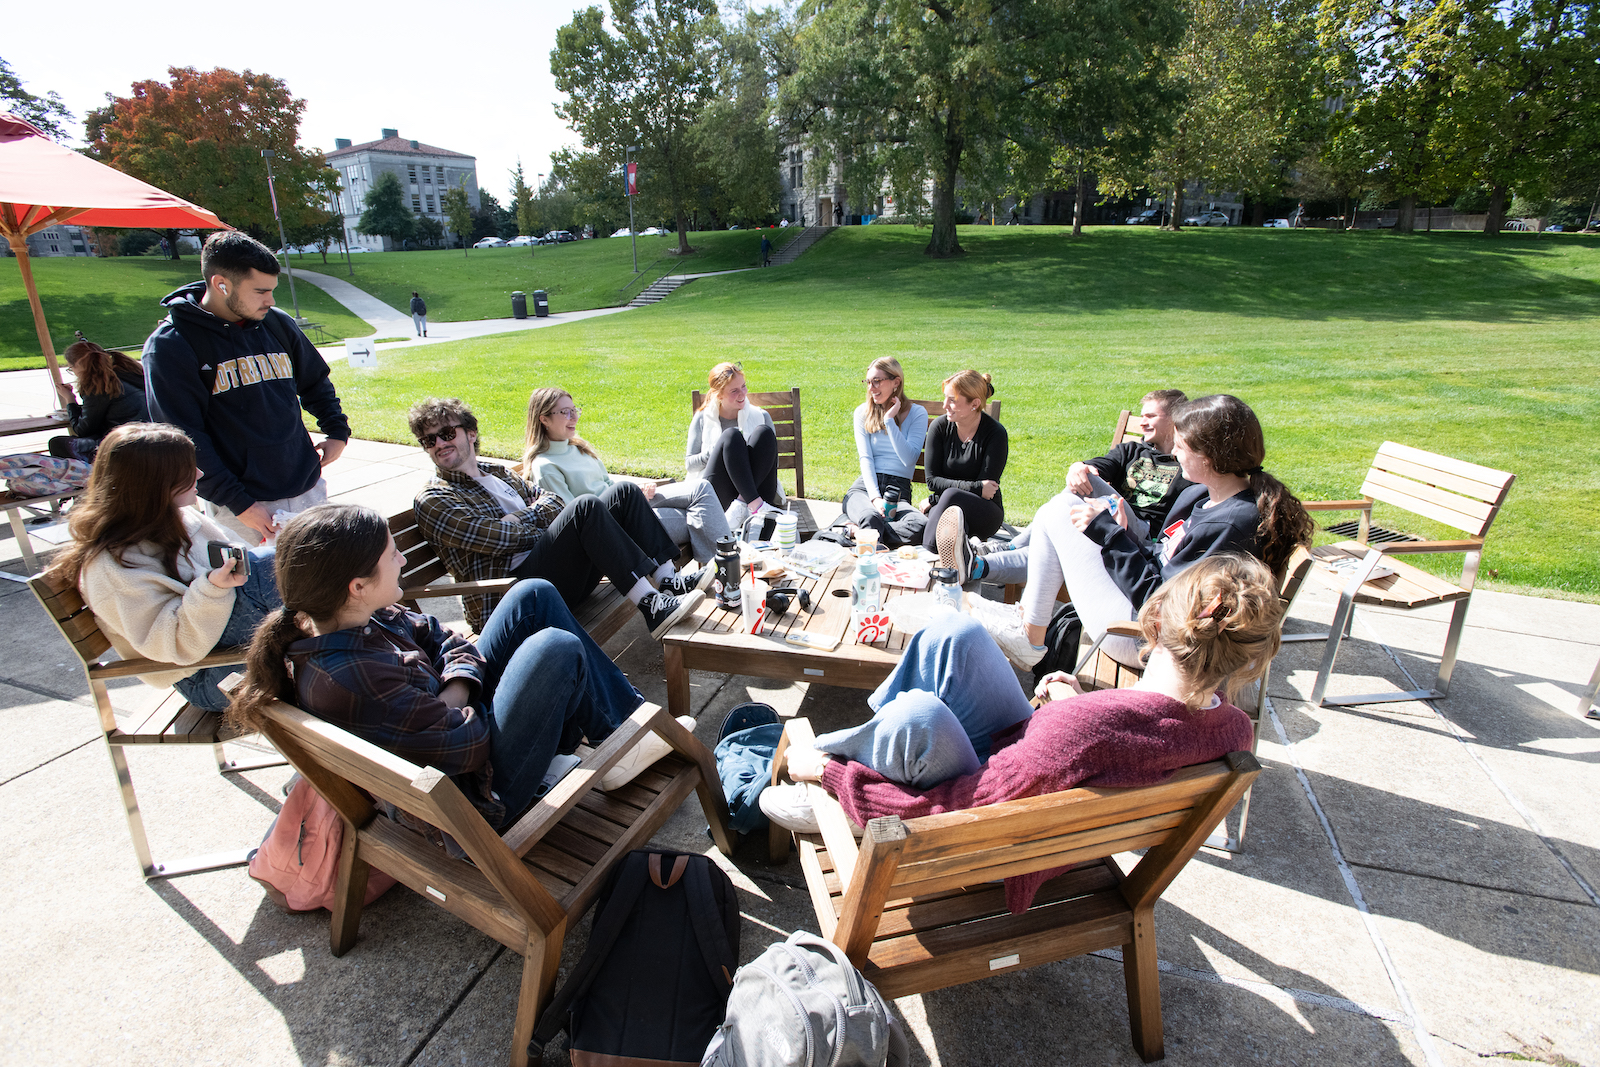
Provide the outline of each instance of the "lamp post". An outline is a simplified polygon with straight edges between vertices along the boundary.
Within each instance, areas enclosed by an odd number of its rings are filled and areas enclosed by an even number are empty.
[[[536,172],[536,189],[538,193],[539,207],[539,223],[544,224],[542,201],[543,197],[542,187],[544,176],[543,172]],[[532,255],[532,244],[530,244],[530,255]]]
[[[633,273],[638,274],[637,259],[637,236],[634,218],[633,198],[636,194],[636,180],[631,161],[631,154],[640,150],[642,146],[630,146],[625,149],[625,192],[628,199],[630,218],[630,241],[632,245],[633,261]]]
[[[272,149],[261,149],[261,155],[265,161],[271,202],[280,233],[280,244],[283,248],[285,266],[289,276],[292,300],[295,310],[295,319],[297,324],[303,322],[298,305],[297,297],[284,228],[276,199],[270,161],[274,154]]]

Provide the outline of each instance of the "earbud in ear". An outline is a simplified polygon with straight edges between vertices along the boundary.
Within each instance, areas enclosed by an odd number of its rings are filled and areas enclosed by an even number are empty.
[[[219,283],[219,289],[223,295],[227,295],[227,290],[226,286]]]

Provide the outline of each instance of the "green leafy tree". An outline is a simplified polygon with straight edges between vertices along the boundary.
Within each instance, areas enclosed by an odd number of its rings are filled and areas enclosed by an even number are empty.
[[[364,234],[389,237],[397,247],[416,235],[417,219],[405,199],[405,194],[399,179],[393,172],[383,170],[372,184],[364,199],[364,208],[357,225],[358,231]]]
[[[852,198],[864,203],[886,179],[902,211],[921,200],[923,183],[932,178],[930,255],[945,257],[961,253],[955,229],[957,190],[969,149],[979,149],[982,185],[994,185],[996,165],[1009,151],[999,143],[1011,140],[1036,152],[1042,118],[1099,103],[1074,91],[1072,74],[1087,64],[1100,63],[1113,80],[1159,75],[1162,52],[1178,43],[1184,22],[1173,0],[1037,0],[1026,5],[997,0],[956,3],[945,0],[837,0],[816,9],[798,32],[798,67],[781,92],[787,125],[805,131],[823,166],[837,160]]]
[[[733,25],[724,24],[716,54],[716,93],[702,111],[692,130],[702,164],[697,203],[719,220],[734,219],[759,223],[772,220],[783,188],[779,172],[780,142],[774,117],[773,98],[778,80],[791,70],[792,29],[782,9],[768,9],[757,13],[742,9]]]
[[[598,234],[606,236],[623,226],[628,218],[628,209],[620,167],[606,162],[598,153],[562,149],[552,157],[552,171],[549,181],[569,197],[573,206],[570,219],[559,221],[551,204],[549,218],[552,227],[573,229],[573,223],[593,226]]]
[[[526,183],[523,169],[519,159],[516,167],[510,172],[513,179],[511,194],[518,235],[530,235],[535,232],[538,222],[533,190]]]
[[[420,240],[428,245],[433,246],[440,244],[443,240],[445,231],[443,223],[437,219],[427,216],[423,216],[417,219],[417,233]]]
[[[1138,185],[1173,190],[1173,227],[1182,223],[1187,185],[1196,180],[1207,188],[1255,194],[1280,193],[1288,183],[1291,167],[1321,133],[1326,113],[1311,0],[1188,0],[1189,23],[1183,39],[1169,61],[1169,75],[1185,99],[1164,135],[1160,137]]]
[[[284,81],[265,74],[172,67],[167,81],[151,80],[134,83],[128,97],[107,96],[107,105],[91,111],[85,122],[91,157],[211,210],[226,222],[270,244],[276,244],[277,232],[261,149],[271,149],[276,195],[286,221],[326,202],[324,179],[329,173],[321,151],[301,147],[297,142],[304,101],[293,97]],[[179,258],[176,231],[167,234],[173,259]]]
[[[22,81],[18,78],[4,59],[0,57],[0,109],[16,114],[56,141],[66,141],[69,137],[67,127],[75,121],[57,93],[51,91],[41,97],[27,92]]]
[[[462,243],[465,255],[470,242],[467,238],[471,232],[473,223],[472,207],[465,187],[466,179],[464,176],[458,186],[449,189],[442,195],[442,208],[450,229]]]
[[[627,147],[637,145],[643,150],[635,156],[650,181],[661,183],[660,193],[676,221],[680,254],[692,251],[688,243],[688,205],[698,184],[700,160],[693,127],[715,90],[715,50],[721,23],[713,0],[610,0],[610,28],[599,6],[577,11],[572,22],[558,30],[556,47],[551,54],[551,68],[558,89],[568,96],[555,110],[609,167],[621,164]]]
[[[314,212],[308,213],[293,224],[285,219],[285,230],[288,243],[292,246],[312,246],[318,249],[325,265],[329,248],[344,240],[343,215],[324,209],[319,209]]]
[[[1592,182],[1600,164],[1600,13],[1593,4],[1556,0],[1465,0],[1461,33],[1448,62],[1449,86],[1435,131],[1436,151],[1442,162],[1444,183],[1485,185],[1490,191],[1485,233],[1499,233],[1511,194],[1530,204],[1545,204],[1565,185]]]

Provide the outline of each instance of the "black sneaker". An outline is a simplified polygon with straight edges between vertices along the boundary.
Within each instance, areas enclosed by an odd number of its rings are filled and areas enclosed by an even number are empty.
[[[644,616],[652,638],[659,640],[676,623],[695,609],[704,598],[704,594],[697,589],[681,596],[659,591],[648,594],[639,602],[639,609]]]
[[[936,530],[936,540],[941,566],[955,569],[963,585],[971,580],[974,567],[972,549],[967,537],[963,513],[959,507],[948,507],[941,515]]]
[[[714,580],[715,568],[710,566],[703,566],[697,571],[686,574],[681,572],[662,579],[658,587],[661,592],[680,597],[686,596],[695,590],[705,594]]]

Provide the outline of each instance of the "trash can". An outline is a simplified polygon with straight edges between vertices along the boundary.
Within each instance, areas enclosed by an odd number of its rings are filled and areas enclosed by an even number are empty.
[[[527,301],[525,293],[521,291],[515,291],[511,294],[513,315],[517,319],[525,319],[528,317],[527,310]]]
[[[535,290],[533,294],[535,313],[535,317],[548,317],[549,313],[548,296],[547,292],[543,290]]]

